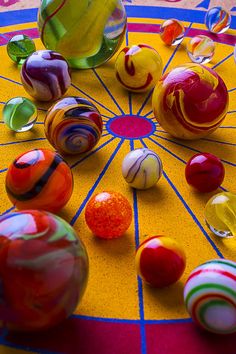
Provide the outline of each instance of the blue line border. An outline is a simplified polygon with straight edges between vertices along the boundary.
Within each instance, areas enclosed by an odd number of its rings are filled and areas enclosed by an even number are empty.
[[[179,20],[197,23],[203,24],[205,16],[206,10],[204,11],[196,9],[186,9],[165,7],[145,6],[126,6],[127,17],[143,18],[164,19],[174,17]],[[0,27],[11,25],[18,24],[33,22],[37,22],[37,15],[38,9],[34,8],[32,9],[20,10],[12,11],[8,11],[0,13]],[[236,29],[236,16],[232,16],[232,19],[230,29]]]

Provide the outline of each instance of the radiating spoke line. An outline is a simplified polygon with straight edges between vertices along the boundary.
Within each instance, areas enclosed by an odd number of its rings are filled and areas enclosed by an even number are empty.
[[[236,126],[221,126],[218,128],[223,129],[236,129]]]
[[[101,106],[103,108],[109,112],[113,115],[116,116],[116,114],[112,111],[97,100],[92,97],[92,96],[88,94],[84,91],[78,88],[76,85],[72,84],[70,85],[87,97],[93,101],[97,104]]]
[[[173,183],[168,176],[164,170],[163,172],[164,178],[165,178],[171,187],[174,191],[177,196],[180,200],[190,215],[195,223],[199,228],[202,232],[205,237],[215,251],[219,257],[224,258],[223,254],[220,251],[215,244],[211,239],[208,234],[205,230],[196,216],[188,205],[185,200],[176,187]]]
[[[128,93],[129,105],[129,111],[131,115],[133,114],[132,99],[132,93],[130,92]]]
[[[207,141],[211,142],[225,145],[236,146],[236,144],[234,143],[225,142],[211,139],[205,138],[203,138],[200,140]]]
[[[70,166],[71,169],[75,168],[77,165],[81,163],[88,158],[100,150],[107,145],[116,138],[114,137],[113,137],[107,141],[100,146],[96,149],[91,152],[87,155],[79,160],[77,162]]]
[[[120,105],[119,105],[117,101],[108,88],[100,76],[97,72],[96,69],[92,69],[93,72],[101,84],[112,100],[119,110],[122,115],[124,115],[125,114],[123,110]]]
[[[230,93],[236,90],[236,86],[235,88],[230,89],[229,88],[228,93]]]
[[[162,149],[167,152],[180,161],[185,164],[186,164],[186,161],[185,161],[179,157],[171,151],[165,147],[161,144],[151,138],[151,137],[147,138],[153,142],[153,143],[157,145]],[[155,136],[157,137],[156,134]]]
[[[14,83],[18,85],[23,86],[22,83],[20,83],[11,79],[8,78],[0,75],[0,79],[2,79],[8,81],[12,83]]]
[[[226,61],[235,54],[233,53],[230,54],[224,58],[222,60],[212,67],[212,69],[215,69],[216,68]]]
[[[180,146],[181,146],[187,149],[195,152],[202,153],[202,151],[196,149],[180,143],[170,139],[162,137],[162,136],[157,135],[153,134],[156,137],[160,139],[165,140],[172,143],[177,145]],[[234,167],[236,167],[236,164],[229,161],[225,160],[221,158],[221,161]]]
[[[153,93],[154,89],[152,89],[147,96],[138,112],[137,111],[137,115],[140,115],[144,108],[148,102]]]
[[[6,167],[5,169],[1,169],[0,172],[1,173],[3,173],[7,171],[8,169]]]
[[[86,197],[82,203],[80,207],[72,219],[70,223],[73,226],[77,220],[85,206],[87,202],[90,198],[106,172],[114,158],[120,149],[124,141],[122,138],[114,151],[111,155],[109,159],[99,176],[95,182],[93,186],[89,191]]]
[[[146,335],[144,317],[144,308],[143,291],[143,287],[142,282],[139,276],[137,277],[138,283],[138,291],[139,309],[140,321],[141,341],[141,352],[142,354],[146,354],[147,353],[146,342]],[[133,189],[133,204],[134,216],[135,236],[135,243],[136,249],[138,248],[139,244],[139,224],[138,220],[139,220],[138,214],[138,210],[137,193],[136,189]],[[134,144],[133,140],[130,140],[130,149],[134,151]]]
[[[179,43],[176,47],[174,51],[167,62],[163,70],[163,74],[164,74],[172,61],[177,52],[181,45],[181,43]],[[194,23],[190,23],[189,27],[186,29],[184,37],[186,37],[193,24]]]
[[[232,110],[234,111],[230,111],[226,114],[231,114],[236,113],[236,110]]]
[[[103,114],[101,114],[101,116],[108,119],[108,120],[114,118]]]
[[[146,115],[145,113],[144,117],[147,117],[151,114],[153,114],[153,110],[149,111]]]
[[[9,213],[15,209],[15,206],[12,206],[12,207],[8,209],[4,212],[0,214],[0,216],[3,216]]]
[[[105,137],[111,134],[109,133],[105,133],[107,134],[102,135],[102,137]]]
[[[0,143],[0,146],[4,146],[11,145],[19,144],[29,142],[39,141],[46,140],[46,138],[37,138],[33,139],[19,141],[16,141],[4,143]]]

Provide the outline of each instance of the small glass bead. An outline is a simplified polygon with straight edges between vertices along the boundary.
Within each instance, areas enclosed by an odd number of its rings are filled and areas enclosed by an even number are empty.
[[[19,34],[21,35],[16,35],[10,39],[7,45],[7,52],[10,58],[15,62],[22,65],[29,55],[30,55],[37,50],[36,49],[34,41],[29,37],[25,35]]]
[[[16,97],[9,100],[5,105],[3,111],[3,119],[6,125],[12,130],[18,132],[22,132],[27,131],[31,129],[35,123],[37,119],[37,109],[34,103],[32,103],[29,99],[22,97]]]
[[[210,38],[206,36],[202,35],[198,35],[194,37],[188,42],[187,49],[187,53],[192,62],[200,64],[205,64],[211,61],[212,57],[214,56],[215,50],[215,45],[214,41]]]
[[[231,21],[231,17],[229,12],[219,5],[208,10],[205,17],[205,24],[209,31],[213,33],[217,33],[218,34],[226,32],[229,29]]]

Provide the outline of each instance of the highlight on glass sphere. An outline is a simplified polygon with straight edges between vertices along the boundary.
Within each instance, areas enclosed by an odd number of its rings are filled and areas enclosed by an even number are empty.
[[[31,55],[32,53],[36,51],[36,47],[34,42],[31,38],[26,35],[22,34],[17,34],[10,39],[7,44],[7,51],[8,55],[12,60],[13,61],[18,64],[23,64],[27,57]]]

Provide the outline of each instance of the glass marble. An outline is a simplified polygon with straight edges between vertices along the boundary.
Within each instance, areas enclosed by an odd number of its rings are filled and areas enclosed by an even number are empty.
[[[198,35],[189,40],[187,47],[187,53],[192,62],[196,63],[203,64],[210,62],[215,52],[215,45],[214,41],[210,38],[206,36],[202,35]]]
[[[40,101],[54,101],[62,97],[65,93],[71,84],[71,79],[69,67],[67,62],[61,54],[48,50],[41,50],[34,53],[27,58],[22,67],[21,72],[21,80],[24,87],[28,94]]]
[[[229,29],[231,21],[231,17],[229,12],[227,10],[220,6],[216,6],[208,10],[205,17],[205,24],[209,31],[213,33],[217,33],[218,34],[226,32]]]
[[[73,175],[68,165],[58,153],[45,149],[35,149],[23,153],[14,160],[9,167],[6,176],[6,190],[9,198],[16,208],[20,210],[25,209],[37,209],[44,210],[55,213],[62,209],[69,200],[72,194],[73,186]]]
[[[30,55],[37,50],[36,49],[34,41],[29,37],[23,34],[18,34],[20,35],[16,35],[9,40],[7,46],[7,51],[8,55],[12,60],[18,64],[23,64],[29,55]]]
[[[185,170],[185,175],[187,183],[195,189],[200,192],[204,193],[208,193],[213,191],[217,189],[222,183],[224,179],[225,173],[225,169],[223,164],[219,158],[212,154],[208,153],[198,153],[190,158],[190,159],[187,163]]]
[[[216,235],[220,237],[227,238],[231,237],[236,236],[236,195],[230,192],[222,192],[213,196],[207,203],[205,207],[205,220],[207,225],[212,232]]]
[[[80,154],[91,150],[99,141],[102,133],[103,124],[101,115],[97,108],[89,101],[87,99],[79,97],[67,97],[62,99],[50,108],[45,118],[44,125],[46,137],[53,147],[63,154]]]
[[[168,237],[164,236],[154,236],[146,239],[141,243],[136,252],[135,260],[136,268],[138,274],[145,282],[154,287],[161,288],[168,286],[178,281],[182,275],[186,266],[186,258],[185,253],[181,246],[174,240]]]
[[[3,114],[3,119],[6,125],[12,130],[18,132],[24,132],[30,130],[34,125],[37,120],[37,108],[33,102],[26,98],[22,97],[16,97],[11,99],[4,105]]]
[[[42,42],[46,48],[57,51],[63,55],[68,61],[71,67],[76,68],[88,68],[95,67],[102,64],[112,57],[119,48],[122,43],[125,34],[126,26],[126,14],[124,6],[121,0],[92,0],[88,1],[82,0],[70,0],[62,2],[59,0],[43,0],[39,9],[38,20],[38,26]]]
[[[175,19],[169,19],[165,21],[164,21],[160,28],[160,37],[165,44],[171,46],[175,46],[181,43],[184,37],[185,29],[182,23],[179,21]]]
[[[136,149],[128,153],[125,157],[122,163],[122,174],[126,182],[132,187],[139,189],[147,189],[153,187],[157,183],[160,178],[162,174],[163,170],[162,162],[159,156],[153,151],[147,148],[139,148],[141,149]]]
[[[200,64],[192,63],[188,63],[176,67],[164,75],[158,82],[153,93],[152,104],[155,117],[164,130],[173,136],[177,138],[190,140],[202,138],[210,134],[220,126],[224,119],[227,113],[229,101],[229,96],[226,85],[221,77],[213,70]]]
[[[143,92],[148,91],[154,87],[159,79],[162,73],[163,65],[161,57],[157,51],[153,48],[145,44],[138,44],[123,48],[118,55],[115,64],[115,69],[116,77],[119,83],[126,89],[130,91],[137,92]]]
[[[187,310],[195,323],[205,330],[217,334],[228,334],[236,332],[236,263],[226,259],[212,259],[194,269],[190,274],[184,288],[184,299]]]
[[[27,211],[8,213],[0,218],[0,264],[0,281],[1,287],[0,300],[0,322],[6,328],[16,331],[42,331],[57,325],[71,315],[77,307],[85,291],[87,284],[89,265],[87,252],[85,247],[72,227],[65,221],[59,217],[44,211],[28,210]]]
[[[117,192],[111,191],[105,191],[95,195],[91,198],[86,206],[85,213],[85,218],[87,225],[93,233],[97,237],[105,239],[112,239],[117,238],[121,236],[126,232],[130,225],[132,220],[132,209],[130,204],[128,200],[121,194]]]

